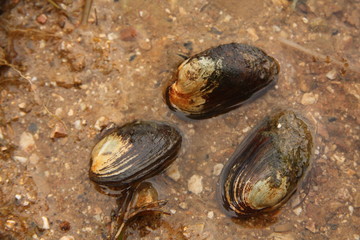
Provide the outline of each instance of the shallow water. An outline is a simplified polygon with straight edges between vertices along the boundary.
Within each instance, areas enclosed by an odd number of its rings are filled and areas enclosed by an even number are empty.
[[[9,62],[19,67],[32,81],[31,85],[14,71],[6,67],[1,67],[1,135],[2,153],[0,163],[0,236],[13,236],[17,239],[59,239],[65,236],[72,236],[76,239],[106,239],[111,221],[111,212],[117,208],[116,198],[100,193],[88,178],[89,156],[100,128],[110,122],[121,124],[137,119],[165,121],[176,125],[183,132],[183,147],[171,170],[179,174],[178,179],[168,172],[149,180],[159,192],[159,198],[169,201],[163,210],[172,213],[157,218],[139,219],[126,231],[129,239],[170,239],[360,239],[359,135],[360,99],[359,21],[360,3],[356,1],[251,1],[176,1],[106,1],[94,1],[88,26],[77,26],[81,13],[82,2],[62,1],[69,18],[46,2],[21,1],[13,8],[0,15],[3,24],[13,30],[1,30],[0,41]],[[232,220],[221,211],[216,198],[216,187],[219,177],[215,170],[224,164],[252,128],[275,109],[292,109],[309,120],[313,128],[316,146],[311,172],[306,183],[272,219],[250,221]],[[168,109],[163,99],[163,90],[183,58],[217,45],[230,42],[247,43],[261,48],[279,61],[281,70],[277,84],[263,96],[228,113],[207,120],[191,120],[181,119]],[[201,180],[202,190],[197,194],[190,192],[188,182],[195,174]],[[64,124],[65,138],[50,137],[55,126]],[[36,19],[41,13],[47,16],[47,22],[41,25]],[[43,217],[48,218],[49,226],[44,225]],[[25,33],[15,29],[34,29]],[[69,223],[70,229],[61,227]]]

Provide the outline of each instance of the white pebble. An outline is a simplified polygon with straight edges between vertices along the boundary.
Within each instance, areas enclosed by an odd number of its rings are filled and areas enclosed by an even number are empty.
[[[336,79],[337,73],[336,69],[333,69],[327,73],[326,76],[328,79],[332,80]]]
[[[279,26],[275,25],[273,25],[272,29],[273,27],[273,31],[278,32],[282,31],[281,30],[281,28]]]
[[[179,205],[180,208],[184,210],[188,208],[188,206],[186,202],[181,202]]]
[[[166,171],[166,173],[172,180],[177,181],[180,179],[181,175],[179,171],[178,166],[176,164],[172,164]]]
[[[20,148],[26,152],[30,153],[31,152],[35,149],[35,142],[33,137],[32,134],[31,134],[27,132],[23,132],[20,137],[20,143],[19,141]]]
[[[202,180],[203,177],[198,175],[193,175],[188,181],[188,187],[189,191],[190,191],[196,194],[200,194],[203,191]]]
[[[245,128],[241,131],[244,133],[249,132],[247,131],[251,130],[251,128],[249,126]]]
[[[74,123],[74,125],[75,129],[80,130],[81,130],[82,127],[81,120],[76,120]]]
[[[68,112],[68,116],[73,116],[74,114],[73,108],[72,110],[71,108]]]
[[[214,212],[213,211],[209,211],[207,215],[207,216],[209,219],[213,219],[214,217]]]
[[[222,170],[224,165],[220,163],[218,164],[216,164],[213,169],[213,175],[218,176],[219,176]]]
[[[317,95],[319,94],[309,93],[305,93],[302,98],[301,100],[301,104],[306,105],[311,105],[317,102],[319,96]]]
[[[5,229],[14,230],[14,226],[15,227],[17,223],[13,220],[7,220],[5,224]]]
[[[107,36],[110,41],[117,39],[119,37],[118,34],[117,34],[113,32],[111,34],[110,32]]]
[[[105,118],[107,117],[101,116],[102,117],[98,118],[94,126],[95,128],[96,129],[100,131],[104,125],[107,119]]]
[[[61,108],[57,108],[55,111],[55,115],[61,117],[63,113],[63,109]]]
[[[292,211],[298,216],[301,214],[302,210],[302,208],[300,207],[296,208]]]
[[[354,207],[353,206],[349,206],[348,208],[350,212],[350,215],[352,215],[354,211]]]
[[[26,108],[26,104],[27,103],[23,102],[19,104],[18,103],[18,107],[21,109],[25,109]]]
[[[74,240],[76,239],[72,236],[64,236],[59,239],[60,240]]]
[[[19,162],[23,164],[25,164],[26,163],[28,159],[26,157],[18,156],[13,156],[13,158],[14,160]]]
[[[44,216],[42,217],[43,223],[42,229],[47,229],[45,230],[50,229],[49,221],[48,221],[47,217]]]

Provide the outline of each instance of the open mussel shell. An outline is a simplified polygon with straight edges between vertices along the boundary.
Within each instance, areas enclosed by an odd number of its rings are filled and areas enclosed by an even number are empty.
[[[154,176],[162,171],[174,161],[181,147],[182,137],[177,129],[167,124],[153,121],[136,121],[121,126],[117,126],[105,132],[100,140],[94,147],[91,154],[91,164],[89,173],[90,179],[100,185],[120,188],[126,188],[147,178]]]
[[[218,185],[218,192],[224,209],[227,214],[233,217],[254,216],[276,210],[284,204],[292,195],[296,190],[300,181],[306,174],[309,168],[313,147],[313,140],[311,132],[307,124],[292,111],[281,111],[269,117],[268,117],[240,144],[238,148],[223,168]]]
[[[257,96],[264,92],[271,83],[275,83],[277,79],[279,71],[279,64],[275,59],[269,56],[263,51],[256,47],[244,44],[230,43],[211,48],[193,56],[182,63],[179,67],[174,77],[167,88],[165,94],[165,99],[171,110],[178,111],[187,117],[195,119],[200,119],[209,118],[229,111],[241,105],[252,96]]]

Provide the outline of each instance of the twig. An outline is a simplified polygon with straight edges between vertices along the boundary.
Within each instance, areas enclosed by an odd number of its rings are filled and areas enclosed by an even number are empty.
[[[86,25],[88,21],[89,15],[90,13],[93,0],[85,0],[85,4],[83,12],[81,21],[81,25]]]
[[[30,78],[23,75],[21,71],[17,69],[15,65],[9,63],[4,59],[0,59],[0,66],[2,65],[10,67],[12,69],[20,75],[20,77],[21,77],[29,82],[30,85],[33,86],[33,83]]]
[[[145,212],[157,212],[163,214],[169,215],[171,214],[160,209],[162,205],[163,206],[168,202],[165,200],[158,200],[160,201],[153,202],[143,206],[140,208],[135,210],[134,212],[130,213],[131,208],[125,213],[122,223],[119,228],[116,234],[115,235],[114,239],[116,239],[120,236],[123,231],[126,224],[128,222],[133,218],[139,214]],[[159,205],[159,207],[152,207],[157,204]]]
[[[57,3],[52,0],[46,0],[51,4],[56,8],[59,9],[62,9]]]
[[[306,54],[314,57],[319,59],[323,61],[327,61],[329,60],[333,63],[339,66],[352,71],[360,74],[360,69],[357,67],[350,65],[350,64],[339,61],[332,57],[323,55],[324,54],[318,53],[316,52],[306,48],[294,42],[284,38],[281,38],[281,37],[277,39],[283,44],[293,48]]]

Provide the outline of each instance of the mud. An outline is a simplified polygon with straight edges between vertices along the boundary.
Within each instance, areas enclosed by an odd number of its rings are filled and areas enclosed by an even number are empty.
[[[113,214],[117,207],[116,198],[100,193],[88,177],[90,151],[101,128],[110,122],[122,124],[137,119],[165,121],[175,125],[183,132],[184,140],[180,155],[169,171],[149,180],[158,191],[159,199],[169,201],[163,209],[172,215],[143,216],[133,222],[126,232],[127,239],[323,239],[360,239],[360,187],[359,183],[360,117],[360,45],[359,22],[360,2],[347,0],[335,1],[326,0],[290,1],[281,0],[263,1],[217,1],[196,0],[142,1],[136,0],[94,1],[87,25],[80,25],[84,1],[56,0],[62,9],[58,9],[49,1],[10,0],[0,2],[0,99],[1,103],[0,120],[0,239],[107,239]],[[262,118],[279,108],[292,109],[310,120],[316,137],[316,144],[311,173],[304,188],[293,196],[287,204],[268,222],[232,220],[221,211],[215,196],[219,171],[245,136]],[[207,120],[186,120],[178,118],[166,105],[163,99],[163,89],[184,58],[220,44],[238,42],[258,46],[280,62],[279,82],[264,95],[254,101],[228,113]]]

